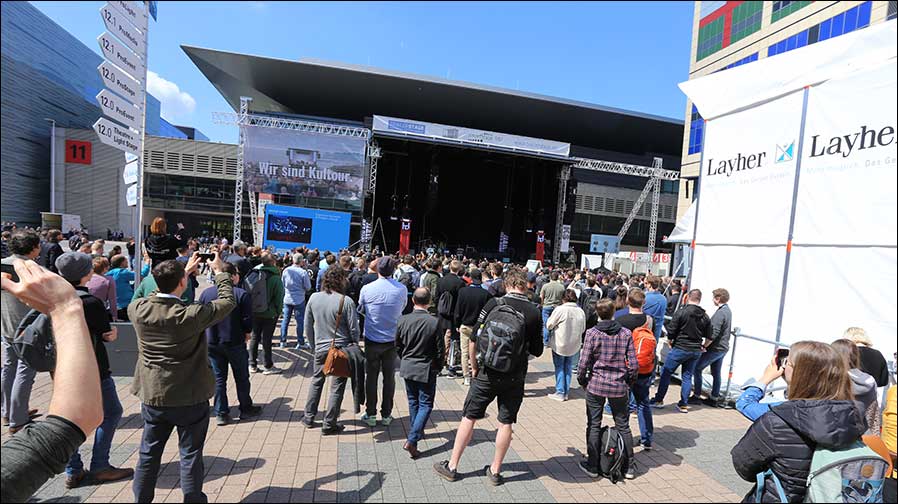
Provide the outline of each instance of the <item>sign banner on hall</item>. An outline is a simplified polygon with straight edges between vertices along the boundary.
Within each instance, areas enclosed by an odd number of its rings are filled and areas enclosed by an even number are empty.
[[[615,254],[619,252],[620,244],[620,239],[615,235],[591,234],[589,251],[595,253]]]
[[[538,231],[536,241],[535,260],[542,262],[544,260],[544,256],[545,236],[544,231]]]
[[[373,130],[427,138],[467,144],[476,144],[514,150],[568,157],[571,144],[555,141],[522,136],[426,122],[375,115],[373,119]]]
[[[403,218],[401,221],[400,234],[400,238],[399,255],[405,255],[409,253],[410,232],[411,226],[411,219]]]
[[[280,195],[283,202],[285,196],[293,196],[296,204],[308,207],[331,208],[342,208],[348,210],[361,210],[365,167],[366,139],[359,138],[293,131],[253,126],[246,126],[244,153],[245,165],[245,184],[248,191]]]
[[[570,248],[570,238],[571,226],[566,224],[562,225],[561,234],[561,238],[559,242],[559,246],[560,252],[564,253],[568,253]]]

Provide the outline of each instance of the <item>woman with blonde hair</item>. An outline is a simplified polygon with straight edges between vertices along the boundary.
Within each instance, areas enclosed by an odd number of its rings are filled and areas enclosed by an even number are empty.
[[[887,363],[882,353],[873,348],[872,341],[864,329],[859,327],[849,327],[844,333],[843,338],[852,341],[857,347],[859,352],[860,364],[858,369],[871,376],[876,380],[876,387],[885,387],[889,385],[889,372]]]
[[[775,479],[782,483],[782,490],[788,502],[804,502],[812,457],[817,447],[833,450],[848,448],[859,442],[866,429],[865,421],[855,402],[846,359],[830,345],[814,341],[802,341],[791,345],[789,354],[780,366],[774,357],[764,374],[784,378],[788,384],[787,401],[775,406],[756,420],[731,452],[735,470],[746,481],[756,482],[758,474],[770,471],[776,478],[764,478],[760,499],[756,498],[757,483],[745,497],[744,502],[781,502]]]
[[[868,428],[865,435],[879,435],[881,424],[880,408],[877,400],[876,383],[874,378],[860,369],[860,352],[854,342],[848,339],[838,339],[831,344],[834,349],[841,354],[846,361],[849,370],[849,374],[852,384],[852,391],[857,402],[861,404],[867,423]]]

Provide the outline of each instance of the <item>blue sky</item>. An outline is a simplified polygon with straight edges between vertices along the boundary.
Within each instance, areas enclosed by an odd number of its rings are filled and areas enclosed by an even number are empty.
[[[288,59],[311,57],[454,79],[544,94],[681,119],[687,100],[675,85],[688,77],[693,2],[432,2],[159,2],[158,22],[150,21],[149,70],[157,74],[148,87],[163,103],[163,116],[173,123],[197,127],[214,141],[236,142],[236,127],[213,124],[210,112],[231,109],[180,48],[181,44]],[[104,29],[99,10],[105,2],[31,2],[40,10],[99,54],[96,38]]]

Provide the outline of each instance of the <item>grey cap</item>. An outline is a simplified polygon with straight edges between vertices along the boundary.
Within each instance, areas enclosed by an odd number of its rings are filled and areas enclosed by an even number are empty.
[[[386,256],[378,259],[377,264],[377,270],[378,274],[384,277],[388,278],[392,276],[398,263],[397,261],[390,256]]]
[[[92,256],[88,254],[77,252],[69,252],[63,254],[56,259],[55,266],[59,274],[68,281],[74,283],[78,282],[93,270]]]

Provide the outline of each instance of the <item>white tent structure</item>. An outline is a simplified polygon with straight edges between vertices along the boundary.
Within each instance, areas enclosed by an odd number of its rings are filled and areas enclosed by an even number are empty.
[[[711,291],[721,286],[730,290],[733,325],[749,336],[785,343],[808,339],[830,342],[841,337],[848,326],[864,327],[879,350],[889,359],[896,350],[896,313],[898,309],[896,263],[896,174],[898,170],[898,127],[896,99],[896,24],[894,20],[753,63],[679,84],[706,120],[700,179],[700,198],[695,208],[694,249],[690,286],[704,290],[703,306],[713,314]],[[734,384],[760,374],[775,350],[772,344],[739,338]]]
[[[694,237],[695,213],[697,204],[694,200],[687,210],[678,220],[672,232],[663,241],[669,244],[691,244]]]

